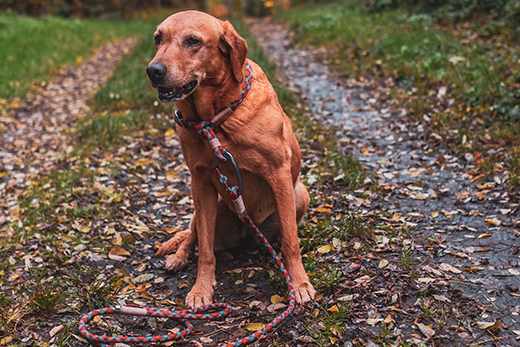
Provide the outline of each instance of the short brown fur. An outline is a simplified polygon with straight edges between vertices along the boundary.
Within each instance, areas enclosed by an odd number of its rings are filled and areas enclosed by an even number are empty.
[[[298,178],[301,164],[301,151],[292,130],[291,122],[280,106],[276,94],[261,68],[251,61],[254,76],[249,94],[238,108],[225,122],[215,129],[215,133],[225,149],[233,154],[242,171],[245,185],[244,202],[250,217],[271,240],[281,237],[281,249],[283,260],[292,280],[298,302],[303,303],[314,299],[315,292],[303,267],[298,242],[297,225],[303,218],[309,203],[309,196],[305,187]],[[186,97],[176,102],[179,110],[187,120],[210,120],[221,110],[237,99],[242,89],[246,68],[247,43],[236,32],[231,24],[197,11],[187,11],[172,15],[159,25],[156,34],[161,36],[161,41],[157,46],[157,53],[151,63],[162,62],[167,68],[168,72],[159,86],[176,89],[196,79],[198,86]],[[197,243],[199,248],[198,273],[196,282],[186,299],[186,305],[193,307],[211,303],[215,282],[215,260],[214,249],[238,247],[243,240],[251,235],[246,226],[237,216],[231,199],[219,183],[212,167],[214,154],[206,140],[196,136],[194,129],[177,127],[183,154],[192,176],[192,193],[195,210],[189,229],[178,233],[158,250],[157,255],[161,256],[177,251],[167,257],[166,268],[177,271],[184,268]],[[226,163],[220,166],[232,184],[236,184],[232,168]],[[187,39],[194,36],[202,43],[194,47],[186,46]]]

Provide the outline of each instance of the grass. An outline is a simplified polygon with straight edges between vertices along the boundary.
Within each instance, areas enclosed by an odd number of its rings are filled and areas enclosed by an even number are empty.
[[[140,40],[133,52],[129,55],[125,56],[113,75],[102,89],[97,92],[93,100],[94,106],[98,111],[107,110],[136,109],[146,109],[152,112],[165,111],[172,111],[172,104],[157,103],[157,91],[151,87],[148,81],[145,70],[151,60],[155,54],[155,48],[152,36],[154,30],[150,30],[148,34],[143,34],[140,38]]]
[[[130,142],[135,135],[140,131],[147,131],[154,134],[163,133],[172,126],[164,117],[158,117],[147,113],[143,110],[133,111],[130,110],[120,111],[101,112],[90,118],[81,119],[78,123],[76,130],[78,144],[75,150],[71,155],[84,154],[95,148],[111,149],[116,145]]]
[[[422,122],[429,133],[441,138],[443,144],[455,152],[475,154],[486,153],[486,149],[494,146],[505,149],[484,176],[492,176],[502,171],[497,163],[504,162],[509,172],[510,187],[518,183],[520,152],[520,129],[517,125],[520,118],[520,48],[499,35],[488,37],[468,29],[469,25],[442,25],[426,14],[413,14],[396,10],[373,13],[364,11],[356,0],[282,12],[278,18],[289,23],[296,34],[295,40],[301,43],[329,47],[331,52],[329,57],[341,73],[349,77],[356,78],[369,76],[385,87],[388,96],[397,101],[397,105],[406,108],[413,118]]]
[[[0,98],[9,99],[15,97],[25,98],[27,94],[37,88],[41,80],[46,80],[50,77],[51,71],[65,64],[79,63],[91,54],[92,50],[103,43],[121,37],[126,37],[140,35],[144,32],[152,33],[155,25],[158,21],[156,17],[164,18],[165,13],[160,13],[149,18],[130,22],[119,22],[99,20],[85,20],[65,19],[54,17],[33,18],[3,14],[0,14],[0,64],[3,68],[0,71]]]
[[[323,316],[318,321],[322,327],[314,335],[314,343],[320,346],[328,346],[338,344],[344,332],[348,326],[346,322],[349,311],[349,305],[335,305],[324,312]]]

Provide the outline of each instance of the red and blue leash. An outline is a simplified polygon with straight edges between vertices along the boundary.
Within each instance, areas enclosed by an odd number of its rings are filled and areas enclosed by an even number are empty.
[[[215,303],[181,311],[173,311],[151,308],[139,308],[123,306],[117,306],[109,308],[104,308],[92,311],[82,318],[79,324],[80,333],[89,341],[101,347],[110,347],[116,343],[141,343],[164,342],[182,339],[192,332],[194,328],[190,320],[210,320],[220,318],[228,314],[231,310],[231,305],[224,303]],[[289,303],[288,308],[263,328],[248,336],[231,343],[221,345],[221,347],[235,347],[247,345],[255,341],[263,335],[271,331],[293,312],[295,305],[295,298],[292,284],[288,273],[274,249],[256,226],[247,213],[242,198],[244,188],[240,170],[231,154],[222,147],[214,132],[214,123],[210,121],[196,122],[186,121],[177,110],[175,120],[181,127],[193,127],[199,137],[206,138],[212,147],[216,158],[213,166],[218,176],[218,180],[233,200],[237,212],[242,219],[254,232],[267,249],[279,267],[285,280],[288,290]],[[96,335],[88,332],[87,325],[95,316],[118,313],[126,315],[160,317],[177,320],[184,324],[185,329],[175,333],[153,336],[116,336]],[[237,186],[229,186],[227,177],[221,171],[218,165],[229,161],[233,166],[237,181]],[[231,104],[230,107],[233,111],[242,101],[250,88],[252,76],[252,70],[248,61],[247,66],[250,75],[246,77],[244,92],[240,94],[241,99],[237,102]],[[211,312],[219,309],[221,311]]]

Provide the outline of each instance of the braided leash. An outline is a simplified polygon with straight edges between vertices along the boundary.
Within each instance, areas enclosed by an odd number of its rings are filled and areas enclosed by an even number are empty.
[[[231,305],[224,303],[215,303],[181,311],[172,311],[150,308],[139,308],[120,306],[95,310],[89,313],[80,320],[79,329],[83,337],[100,347],[113,347],[108,344],[122,343],[139,343],[166,342],[180,339],[191,333],[194,328],[189,319],[198,320],[208,320],[220,318],[228,314],[231,310]],[[235,342],[222,345],[219,347],[237,347],[250,344],[266,333],[271,331],[293,312],[295,305],[295,297],[292,284],[288,273],[274,249],[256,226],[247,213],[242,198],[242,194],[244,189],[240,170],[232,155],[223,148],[214,132],[215,120],[220,118],[224,112],[234,111],[245,98],[250,88],[253,75],[249,60],[247,62],[247,69],[249,73],[245,80],[244,88],[240,95],[240,99],[232,103],[211,121],[194,122],[185,120],[179,112],[175,111],[175,120],[181,127],[193,127],[198,137],[206,138],[212,147],[216,158],[213,166],[218,176],[218,180],[232,199],[238,214],[241,218],[254,232],[270,253],[281,271],[288,289],[289,304],[286,310],[279,315],[263,328]],[[86,326],[95,316],[118,313],[127,315],[161,317],[177,320],[184,324],[185,329],[173,334],[150,336],[102,336],[89,333]],[[223,174],[218,166],[220,162],[230,162],[233,166],[238,183],[238,185],[230,187],[227,176]],[[218,309],[222,310],[212,313],[207,313]]]

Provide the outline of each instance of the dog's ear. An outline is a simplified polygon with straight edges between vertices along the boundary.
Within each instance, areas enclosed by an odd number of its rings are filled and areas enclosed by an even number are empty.
[[[238,82],[244,82],[244,75],[242,69],[245,60],[247,55],[248,49],[246,41],[241,37],[237,33],[232,25],[229,21],[225,21],[222,26],[224,30],[219,43],[219,47],[222,53],[230,58],[231,67],[233,74],[235,78]]]

